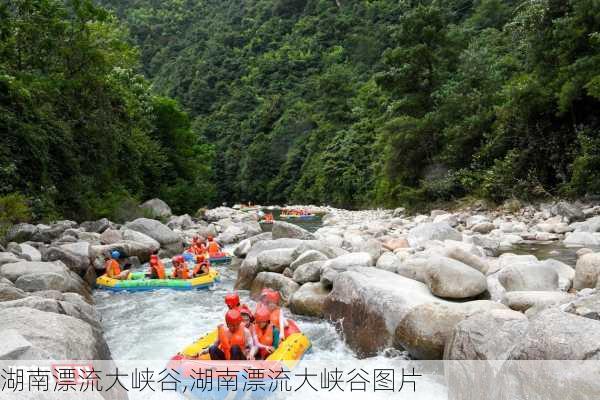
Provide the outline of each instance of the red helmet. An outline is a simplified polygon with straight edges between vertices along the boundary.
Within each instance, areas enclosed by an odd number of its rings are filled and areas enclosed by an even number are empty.
[[[273,290],[269,288],[263,288],[261,291],[259,298],[262,300],[262,299],[266,297],[268,293],[272,292]]]
[[[184,262],[184,257],[181,255],[177,255],[179,256],[174,256],[172,259],[172,263],[175,264],[179,264]]]
[[[237,307],[240,303],[240,299],[238,294],[236,293],[228,293],[225,297],[225,303],[231,308]]]
[[[151,265],[155,265],[157,264],[159,260],[157,255],[151,255],[150,259],[150,263]]]
[[[258,308],[255,314],[255,321],[258,322],[269,322],[270,318],[270,313],[268,309],[263,306]]]
[[[234,309],[232,309],[227,312],[225,318],[227,326],[228,325],[238,325],[242,322],[242,318],[240,312]]]
[[[268,302],[272,302],[276,304],[279,304],[280,299],[280,295],[278,291],[270,290],[269,292],[265,294],[266,298],[266,299]]]
[[[208,241],[212,241],[214,239],[213,235],[209,235],[211,234],[207,235],[207,239]]]

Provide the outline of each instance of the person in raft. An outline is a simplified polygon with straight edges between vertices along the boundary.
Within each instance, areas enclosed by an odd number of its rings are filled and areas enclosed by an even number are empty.
[[[249,329],[244,326],[241,312],[235,309],[230,309],[225,315],[226,325],[221,324],[218,328],[218,337],[214,344],[200,352],[199,355],[210,354],[211,360],[253,360],[256,349]]]
[[[254,323],[251,330],[255,344],[256,352],[255,359],[260,360],[264,360],[268,358],[270,354],[272,354],[275,349],[276,342],[278,342],[278,332],[277,330],[270,321],[270,311],[265,307],[260,307],[254,317]]]
[[[174,279],[189,279],[190,276],[189,269],[182,254],[174,257],[171,259],[173,267],[171,277]]]
[[[204,255],[207,251],[207,249],[205,245],[200,239],[197,235],[192,238],[192,241],[191,245],[188,249],[188,251],[196,255]]]
[[[167,279],[164,265],[156,254],[151,255],[149,264],[150,268],[148,273],[145,276],[149,279]]]
[[[105,257],[105,262],[104,267],[105,265],[106,275],[110,278],[121,280],[127,280],[129,276],[129,270],[122,270],[118,260],[121,256],[119,251],[114,250],[110,254]]]
[[[276,348],[286,337],[286,331],[289,326],[287,319],[283,316],[283,312],[279,306],[280,300],[280,296],[279,292],[271,289],[265,288],[261,293],[260,302],[257,306],[255,313],[257,315],[265,308],[269,313],[269,320],[276,330],[276,341],[274,344]]]
[[[211,258],[212,257],[217,257],[222,255],[220,246],[219,245],[214,239],[213,235],[208,235],[207,238],[207,250]]]
[[[232,293],[230,293],[226,294],[225,299],[225,303],[227,306],[229,311],[230,310],[234,309],[241,312],[241,309],[244,308],[249,310],[248,306],[245,304],[241,304],[239,296],[236,291]]]
[[[210,269],[210,262],[206,256],[205,254],[200,254],[195,256],[196,264],[193,270],[192,275],[194,277],[206,274],[208,274]]]

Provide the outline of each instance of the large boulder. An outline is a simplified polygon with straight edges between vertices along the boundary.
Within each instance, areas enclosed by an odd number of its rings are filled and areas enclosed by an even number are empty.
[[[109,244],[113,244],[119,242],[123,240],[122,233],[121,231],[109,228],[102,233],[100,237],[100,243],[105,245]]]
[[[402,265],[401,259],[395,254],[391,252],[384,252],[379,258],[375,266],[380,269],[382,269],[391,272],[396,272],[398,268]]]
[[[503,301],[508,307],[516,311],[524,312],[534,307],[538,310],[565,302],[573,298],[573,295],[560,291],[512,291],[505,293]]]
[[[0,278],[0,302],[4,302],[8,301],[21,299],[27,297],[29,294],[20,289],[15,287],[14,284],[5,278]]]
[[[265,232],[248,238],[243,240],[238,244],[234,250],[234,255],[237,257],[244,258],[248,253],[254,244],[262,240],[272,240],[272,236],[271,232]]]
[[[579,232],[577,231],[573,232],[567,232],[564,240],[564,244],[569,245],[594,246],[600,245],[600,240],[599,236],[594,233],[586,232]]]
[[[15,282],[15,287],[27,292],[33,292],[47,290],[54,290],[62,292],[72,292],[80,294],[89,298],[91,294],[86,284],[80,277],[69,271],[64,271],[60,273],[56,272],[46,272],[34,274],[29,274],[21,275]]]
[[[336,274],[333,283],[333,289],[327,298],[324,309],[325,317],[340,322],[348,344],[361,355],[373,355],[384,349],[391,346],[396,329],[400,322],[409,312],[414,307],[436,301],[435,297],[431,294],[427,286],[421,283],[390,272],[375,268],[366,268],[362,267]],[[377,331],[377,335],[372,334]]]
[[[17,257],[18,256],[11,252],[0,252],[0,266],[4,265],[5,264],[17,262],[21,261],[21,259]]]
[[[287,305],[291,297],[300,287],[298,284],[291,279],[277,273],[269,272],[260,272],[253,281],[251,288],[251,297],[257,298],[263,288],[270,288],[279,291],[284,305]]]
[[[584,220],[585,216],[582,209],[582,208],[574,204],[564,201],[560,201],[551,207],[550,211],[553,215],[560,216],[567,219],[571,222]]]
[[[86,322],[96,328],[101,329],[99,321],[99,316],[92,306],[83,301],[75,303],[64,301],[64,297],[60,300],[35,296],[30,296],[24,298],[0,303],[0,310],[18,307],[25,307],[47,312],[52,312],[57,314],[68,315]],[[68,293],[72,295],[73,293]]]
[[[217,208],[204,211],[204,219],[210,222],[215,222],[227,218],[231,218],[239,214],[239,211],[232,208],[226,207],[217,207]]]
[[[350,269],[362,267],[371,267],[375,264],[372,257],[369,253],[363,252],[358,253],[349,253],[335,258],[327,261],[323,267],[331,269],[338,271],[344,271]]]
[[[67,244],[55,247],[48,248],[44,253],[44,261],[60,261],[66,265],[70,270],[82,276],[86,273],[91,264],[89,253],[90,245],[86,242],[78,242],[71,244]]]
[[[600,360],[600,321],[582,317],[553,308],[549,308],[540,312],[530,319],[527,331],[521,338],[518,344],[511,353],[509,358],[516,360]]]
[[[15,246],[15,251],[19,257],[25,260],[30,261],[42,261],[42,255],[38,249],[26,243],[22,243]]]
[[[506,291],[554,291],[558,290],[559,282],[558,274],[554,268],[538,263],[530,264],[516,264],[507,266],[499,272],[498,279]]]
[[[588,296],[584,296],[576,299],[571,302],[567,303],[564,307],[564,311],[583,317],[598,320],[600,321],[600,293],[595,293]]]
[[[184,230],[189,228],[193,226],[194,224],[193,220],[189,214],[183,214],[185,215],[177,216],[172,216],[169,220],[166,225],[171,229],[179,229]]]
[[[181,253],[183,250],[183,243],[181,237],[170,229],[167,226],[156,220],[144,218],[139,218],[126,224],[126,227],[130,229],[144,234],[150,237],[160,243],[162,249],[166,250],[168,253],[165,255],[171,255]]]
[[[302,228],[296,225],[287,222],[281,221],[274,221],[272,231],[273,239],[288,238],[292,238],[306,240],[314,240],[315,238],[313,234]]]
[[[326,255],[316,250],[308,250],[297,257],[290,265],[291,270],[294,271],[300,266],[307,263],[318,261],[325,261],[328,259]],[[296,251],[293,252],[296,254]]]
[[[427,258],[419,257],[412,257],[404,260],[401,264],[396,270],[395,272],[400,275],[408,278],[416,280],[423,283],[426,283],[425,277],[425,273],[428,263]]]
[[[483,274],[487,274],[489,267],[488,263],[480,257],[460,247],[456,246],[449,246],[445,252],[446,256],[469,266],[477,270]]]
[[[21,223],[12,226],[8,231],[5,236],[5,242],[15,242],[19,243],[31,240],[37,231],[38,228],[34,225],[26,223]]]
[[[575,275],[575,269],[568,265],[560,261],[552,259],[546,259],[541,262],[542,265],[553,269],[557,272],[559,279],[559,289],[563,291],[568,291],[572,286]]]
[[[461,303],[433,303],[421,304],[414,307],[406,314],[397,327],[394,337],[395,347],[406,349],[414,357],[418,359],[442,359],[446,343],[451,336],[456,325],[463,320],[476,313],[496,309],[507,309],[500,303],[484,300]]]
[[[163,200],[156,198],[153,199],[149,200],[140,205],[140,208],[147,212],[150,217],[155,218],[169,218],[172,214],[171,208]]]
[[[235,285],[235,289],[250,289],[253,281],[258,273],[257,266],[258,262],[257,257],[260,253],[266,250],[289,248],[294,248],[298,246],[302,243],[302,240],[296,239],[279,239],[275,240],[264,240],[256,242],[251,248],[239,268],[238,275]]]
[[[313,283],[309,282],[302,285],[291,297],[289,304],[290,310],[295,314],[321,318],[324,316],[324,307],[327,296],[329,292],[319,283]]]
[[[39,262],[19,261],[21,262],[5,264],[0,267],[0,275],[6,278],[12,282],[15,282],[21,275],[49,273],[65,273],[67,269],[64,264],[52,262]]]
[[[318,251],[322,253],[330,259],[338,257],[349,253],[340,247],[334,246],[326,242],[319,240],[302,240],[299,246],[297,246],[294,254],[294,258],[297,259],[302,254],[310,250],[314,250]]]
[[[580,290],[586,288],[594,288],[598,285],[600,272],[600,253],[588,253],[580,257],[577,261],[575,269],[575,274],[573,282],[573,289]]]
[[[160,249],[161,245],[158,241],[151,237],[143,233],[130,229],[124,229],[122,232],[122,236],[123,240],[127,241],[136,242],[142,244],[150,249],[154,252]]]
[[[423,245],[427,242],[433,240],[451,240],[462,241],[462,234],[454,229],[448,224],[444,222],[439,222],[437,223],[427,223],[421,224],[409,231],[407,240],[412,247],[418,247]]]
[[[261,233],[260,225],[256,222],[235,222],[225,228],[225,231],[218,235],[217,241],[223,244],[231,244],[237,242],[246,238],[251,237],[257,235]]]
[[[394,251],[398,249],[407,248],[411,247],[410,246],[408,242],[405,238],[394,238],[386,240],[385,240],[382,244],[384,248],[390,251]]]
[[[493,309],[479,313],[475,313],[456,324],[446,343],[443,359],[448,360],[506,360],[522,336],[527,331],[528,320],[522,313],[505,309]]]
[[[22,339],[23,346],[20,350],[16,350],[11,354],[14,359],[31,359],[32,354],[38,355],[34,359],[43,359],[50,358],[58,360],[107,360],[111,358],[110,350],[102,335],[101,331],[81,320],[73,317],[26,307],[8,307],[0,310],[0,318],[2,322],[2,332],[9,330],[17,333]]]
[[[123,241],[108,245],[94,245],[90,246],[90,257],[91,261],[97,270],[101,270],[104,269],[104,258],[115,250],[120,252],[123,257],[137,257],[142,262],[147,262],[151,255],[155,253],[157,249],[150,244],[133,241]]]
[[[81,228],[88,232],[92,232],[101,234],[105,231],[111,226],[111,222],[106,218],[102,218],[102,219],[95,221],[90,221],[84,222],[80,225],[80,229]]]
[[[428,261],[424,274],[425,281],[433,294],[439,297],[455,299],[461,299],[474,297],[479,295],[486,291],[487,285],[485,276],[480,272],[458,261],[444,257],[431,257]]]
[[[281,273],[290,265],[293,260],[292,256],[294,251],[294,248],[285,248],[279,249],[266,250],[257,255],[257,271],[260,272],[266,271],[267,272],[274,272]]]
[[[48,243],[48,244],[61,237],[65,231],[74,225],[69,222],[62,222],[60,223],[56,223],[50,226],[42,225],[37,225],[37,230],[31,238],[32,241],[39,242]]]
[[[302,285],[309,282],[320,282],[321,272],[322,268],[325,263],[324,261],[314,261],[307,263],[303,264],[295,269],[293,273],[292,279],[299,284]]]

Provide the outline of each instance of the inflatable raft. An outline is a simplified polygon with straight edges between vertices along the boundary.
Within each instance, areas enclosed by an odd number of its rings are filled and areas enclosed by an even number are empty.
[[[294,321],[288,320],[297,331],[286,338],[272,354],[265,360],[239,361],[213,361],[207,353],[196,358],[197,354],[214,343],[217,339],[218,333],[216,329],[185,348],[182,352],[171,359],[168,367],[178,372],[178,377],[182,382],[178,389],[188,398],[216,399],[264,399],[278,392],[269,392],[269,387],[278,383],[277,379],[281,380],[282,371],[289,372],[296,366],[311,347],[310,340],[298,330]],[[198,387],[198,379],[202,376],[208,376],[207,372],[213,375],[211,389]],[[244,389],[245,385],[251,382],[254,386],[259,385],[265,389],[249,392]],[[224,384],[220,384],[218,380],[237,382],[237,390],[232,390]],[[248,371],[258,371],[264,371],[264,376],[258,379],[248,375]]]
[[[302,221],[310,221],[315,220],[319,218],[317,215],[313,214],[309,214],[307,215],[280,215],[279,219],[283,220]]]
[[[189,290],[206,289],[210,287],[219,280],[219,273],[215,270],[211,269],[208,274],[203,275],[190,279],[147,279],[144,272],[132,272],[127,280],[119,280],[103,275],[97,278],[96,283],[97,287],[102,289],[114,291],[147,291],[163,289],[182,290]],[[170,276],[170,270],[166,273]]]
[[[227,264],[231,262],[232,256],[227,253],[223,252],[209,258],[211,265],[220,265]]]

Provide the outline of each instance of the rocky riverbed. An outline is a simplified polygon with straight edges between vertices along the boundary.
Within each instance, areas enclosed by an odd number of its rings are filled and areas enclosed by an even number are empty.
[[[17,224],[8,233],[0,255],[0,315],[5,342],[0,350],[2,359],[109,359],[113,357],[102,333],[102,323],[91,295],[96,276],[102,272],[103,255],[115,249],[127,255],[129,264],[140,267],[156,251],[163,258],[179,253],[194,235],[214,235],[221,244],[234,246],[232,267],[237,271],[235,287],[257,295],[264,286],[278,289],[292,313],[329,320],[341,330],[349,346],[361,356],[372,356],[392,347],[404,350],[417,359],[560,359],[586,360],[600,358],[600,294],[597,289],[600,268],[600,253],[593,252],[600,241],[600,206],[563,203],[495,210],[474,208],[453,212],[435,210],[426,215],[408,215],[403,209],[389,210],[347,211],[324,207],[314,208],[323,214],[323,226],[313,233],[293,224],[275,221],[270,232],[263,232],[255,214],[222,207],[205,211],[202,217],[172,216],[167,205],[156,198],[144,205],[154,218],[142,218],[120,225],[105,219],[87,222],[59,221],[50,225]],[[537,259],[534,255],[510,253],[515,246],[542,245],[555,242],[555,247],[581,246],[572,265],[552,258]]]

